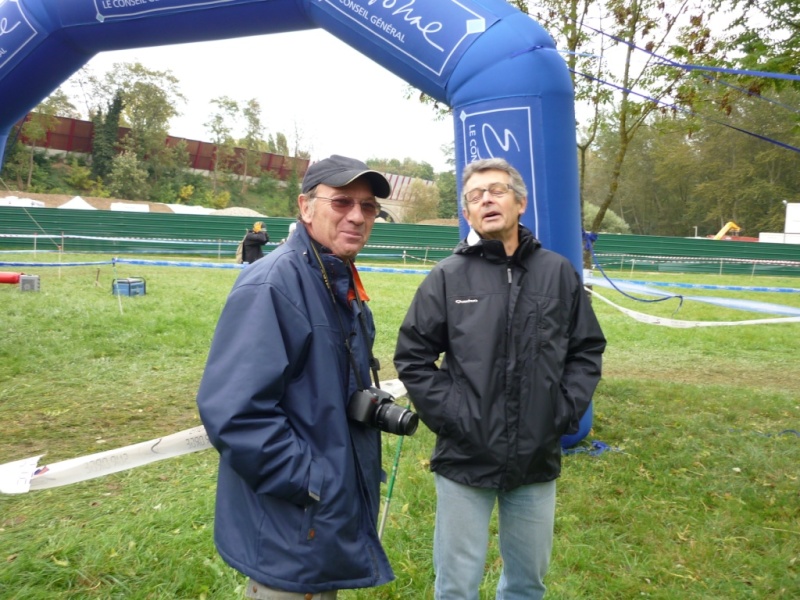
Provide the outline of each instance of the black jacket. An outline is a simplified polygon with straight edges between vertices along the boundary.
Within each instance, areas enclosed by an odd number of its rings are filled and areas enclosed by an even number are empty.
[[[269,236],[265,229],[257,233],[252,230],[249,230],[246,235],[243,242],[243,262],[252,263],[264,257],[263,247],[269,240]]]
[[[473,246],[462,240],[452,255],[439,263],[421,283],[399,332],[395,356],[397,371],[424,423],[438,436],[430,469],[454,481],[470,486],[510,490],[522,485],[553,480],[560,475],[561,435],[576,432],[600,378],[602,356],[606,341],[576,271],[565,257],[542,248],[529,230],[520,225],[520,246],[513,257],[507,258],[501,241],[479,240]],[[436,366],[440,354],[445,354],[440,368]]]

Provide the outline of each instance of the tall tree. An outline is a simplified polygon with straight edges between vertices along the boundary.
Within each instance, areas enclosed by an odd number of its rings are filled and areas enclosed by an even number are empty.
[[[607,5],[614,19],[612,29],[614,37],[622,44],[623,68],[619,83],[620,93],[613,112],[619,144],[612,168],[609,185],[592,225],[592,230],[599,231],[604,216],[614,199],[619,185],[623,166],[631,141],[650,115],[659,108],[658,100],[669,97],[675,91],[684,73],[678,69],[665,77],[654,67],[655,55],[669,53],[671,35],[676,32],[679,17],[685,9],[679,5],[677,13],[665,13],[660,0],[611,0]],[[636,48],[644,48],[647,52],[644,67],[636,67],[632,57]],[[644,94],[632,92],[637,88],[643,90]]]
[[[596,139],[601,120],[601,110],[611,102],[613,97],[612,89],[603,84],[608,72],[608,66],[605,57],[606,50],[611,46],[610,40],[604,39],[596,32],[585,27],[600,5],[599,0],[541,0],[536,8],[532,9],[532,15],[559,41],[559,46],[563,47],[565,59],[573,84],[576,103],[585,107],[585,119],[578,125],[579,189],[582,214],[584,206],[587,159],[590,150]]]
[[[211,140],[215,145],[215,150],[212,173],[212,192],[217,193],[220,174],[228,168],[228,162],[233,155],[234,149],[234,139],[232,134],[239,112],[239,107],[236,101],[226,96],[221,96],[211,100],[211,104],[216,107],[204,125],[211,136]]]
[[[117,90],[105,114],[100,109],[93,119],[94,125],[92,148],[92,173],[93,177],[107,178],[111,172],[113,159],[116,153],[120,120],[123,107],[123,99],[121,90]]]
[[[158,71],[149,69],[139,63],[115,63],[112,69],[100,77],[90,76],[95,104],[92,114],[98,112],[101,106],[109,105],[117,94],[121,95],[123,107],[120,116],[120,126],[130,127],[128,152],[134,152],[140,165],[147,170],[152,190],[158,189],[160,180],[165,171],[173,167],[173,158],[165,143],[168,136],[170,120],[179,114],[178,104],[186,100],[179,90],[178,81],[171,71]]]
[[[270,143],[271,152],[277,154],[284,156],[290,156],[289,146],[286,135],[281,132],[276,132],[274,138],[270,135],[269,139]]]
[[[455,175],[455,171],[448,171],[437,174],[436,185],[439,192],[438,217],[446,219],[458,218],[459,205],[457,195],[457,188]]]
[[[262,150],[265,146],[264,137],[265,128],[261,120],[261,107],[258,101],[254,98],[246,102],[242,110],[245,123],[245,134],[241,141],[244,152],[241,159],[242,181],[242,194],[247,191],[249,176],[258,176],[260,172],[259,164]]]

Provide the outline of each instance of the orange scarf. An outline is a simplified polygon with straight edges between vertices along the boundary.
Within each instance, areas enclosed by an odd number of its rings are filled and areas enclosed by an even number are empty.
[[[360,277],[353,262],[350,262],[350,266],[353,277],[354,284],[358,290],[358,294],[360,298],[363,302],[369,301],[369,297],[366,292],[360,279]],[[348,300],[351,301],[355,300],[356,298],[355,290],[351,288],[348,293]]]

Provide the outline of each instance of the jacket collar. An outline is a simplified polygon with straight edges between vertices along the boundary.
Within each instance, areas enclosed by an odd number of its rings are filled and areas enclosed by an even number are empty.
[[[481,238],[471,227],[468,235],[455,247],[454,254],[473,255],[479,255],[492,262],[508,262],[503,243],[498,240],[492,240]],[[532,252],[541,246],[540,242],[535,238],[530,230],[523,225],[519,223],[519,245],[511,261],[518,263]]]
[[[312,239],[303,223],[298,221],[297,227],[287,242],[289,246],[303,255],[310,267],[322,276],[320,265],[315,254],[315,250],[319,255],[336,296],[346,305],[354,298],[353,285],[358,286],[359,295],[362,301],[368,301],[369,297],[363,287],[356,271],[354,262],[349,260],[343,260],[333,254],[330,249]]]

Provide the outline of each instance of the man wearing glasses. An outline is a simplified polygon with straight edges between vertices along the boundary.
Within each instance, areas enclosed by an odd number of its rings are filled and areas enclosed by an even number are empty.
[[[222,559],[249,578],[245,596],[263,600],[333,600],[339,589],[373,587],[392,581],[394,577],[377,533],[381,472],[380,431],[347,417],[347,403],[354,393],[370,386],[371,351],[375,333],[374,321],[353,261],[367,241],[381,206],[376,198],[388,198],[392,189],[384,176],[355,159],[335,155],[311,165],[305,175],[298,200],[300,216],[295,232],[263,259],[247,267],[237,279],[220,316],[197,397],[199,412],[212,443],[220,453],[215,520],[215,542]]]
[[[436,484],[437,504],[434,537],[435,599],[440,600],[477,600],[484,571],[491,513],[498,504],[499,545],[503,566],[495,597],[499,600],[542,599],[553,539],[556,481],[560,473],[561,435],[576,432],[600,378],[605,339],[575,269],[566,258],[545,249],[519,221],[527,206],[527,189],[518,171],[502,158],[473,161],[464,169],[462,211],[472,230],[450,256],[435,266],[419,287],[399,332],[394,363],[421,419],[438,436],[430,464]]]

